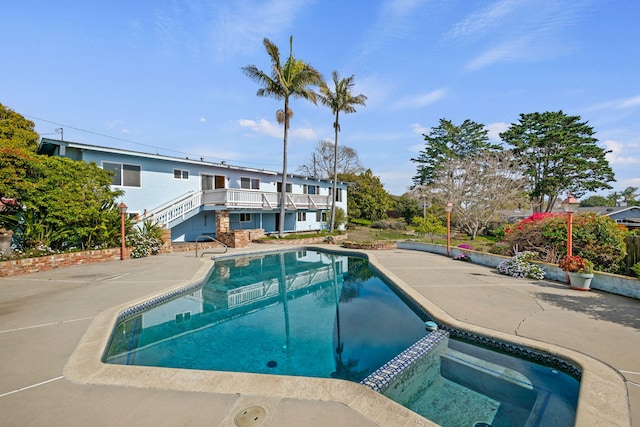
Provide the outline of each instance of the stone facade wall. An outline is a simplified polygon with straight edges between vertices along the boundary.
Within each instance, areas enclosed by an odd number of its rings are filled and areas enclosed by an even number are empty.
[[[235,231],[221,232],[216,232],[216,239],[223,243],[227,246],[233,248],[240,248],[247,247],[251,243],[249,230],[233,230]]]

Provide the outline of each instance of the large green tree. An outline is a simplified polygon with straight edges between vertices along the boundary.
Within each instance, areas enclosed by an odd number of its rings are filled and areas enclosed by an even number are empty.
[[[594,130],[578,116],[571,116],[559,111],[552,112],[521,114],[518,123],[512,124],[508,130],[500,134],[501,139],[513,147],[514,153],[524,165],[525,174],[528,179],[528,194],[535,212],[550,212],[554,207],[559,196],[563,193],[569,192],[578,197],[590,191],[613,188],[607,183],[614,180],[614,174],[606,158],[607,151],[598,146]]]
[[[0,103],[0,147],[9,147],[20,148],[35,152],[38,146],[39,140],[39,135],[34,131],[35,127],[34,123]]]
[[[415,186],[432,184],[435,176],[441,169],[443,164],[449,160],[458,159],[469,159],[486,151],[494,151],[502,149],[499,145],[490,143],[488,136],[488,131],[483,125],[467,119],[459,126],[443,118],[437,127],[431,129],[429,133],[423,135],[425,140],[425,148],[420,152],[418,157],[410,160],[417,164],[417,174],[413,179]]]
[[[18,114],[0,105],[0,114],[5,120],[0,122],[0,196],[16,199],[20,209],[9,214],[5,211],[0,217],[0,227],[13,229],[15,243],[23,249],[31,249],[39,246],[54,249],[65,249],[76,247],[116,246],[119,230],[119,215],[114,202],[120,191],[112,191],[110,185],[112,180],[111,173],[100,168],[94,163],[79,162],[68,159],[37,154],[39,136],[34,130],[34,124]]]
[[[290,41],[290,52],[286,62],[282,63],[278,47],[267,38],[262,41],[271,62],[271,68],[269,72],[262,71],[253,64],[242,68],[245,75],[261,85],[257,92],[258,97],[270,97],[284,102],[283,109],[276,112],[276,118],[279,123],[284,125],[283,147],[283,167],[280,197],[280,212],[278,228],[278,233],[282,237],[284,233],[286,198],[287,160],[288,132],[291,118],[293,113],[289,106],[290,98],[301,98],[316,103],[316,94],[309,86],[320,86],[323,81],[321,74],[314,68],[305,62],[294,57],[292,49],[292,35]]]
[[[333,181],[332,194],[336,195],[338,168],[338,136],[340,131],[339,114],[342,112],[346,114],[356,112],[356,105],[364,105],[367,98],[364,94],[353,96],[352,91],[354,84],[354,75],[341,79],[337,71],[332,71],[332,80],[334,84],[334,91],[324,82],[320,86],[319,100],[325,106],[330,108],[335,118],[333,125],[335,133],[334,147],[333,176]],[[336,196],[332,197],[330,227],[330,231],[333,232],[335,224]]]
[[[612,201],[606,197],[597,195],[595,195],[584,199],[580,200],[580,207],[602,207],[615,206],[615,202]]]
[[[349,190],[347,202],[349,217],[355,219],[364,219],[374,221],[387,218],[387,211],[393,207],[393,200],[390,194],[385,190],[383,185],[378,177],[373,175],[372,170],[368,169],[360,174],[338,174],[338,180],[353,183]]]

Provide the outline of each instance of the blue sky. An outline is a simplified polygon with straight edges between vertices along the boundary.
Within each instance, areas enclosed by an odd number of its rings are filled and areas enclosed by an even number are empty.
[[[328,80],[335,69],[343,76],[355,75],[355,93],[368,96],[367,105],[354,114],[341,116],[340,143],[356,149],[363,165],[380,178],[388,191],[399,196],[409,188],[417,166],[410,161],[424,146],[423,135],[443,117],[460,125],[466,118],[486,125],[493,139],[522,113],[562,110],[590,122],[602,147],[612,151],[608,158],[616,174],[615,190],[640,184],[640,3],[634,0],[510,0],[488,1],[448,0],[371,0],[367,1],[321,0],[196,0],[184,1],[120,0],[89,2],[32,0],[4,5],[0,18],[3,64],[0,68],[0,102],[33,120],[41,136],[60,137],[54,131],[62,126],[65,140],[179,156],[201,157],[243,166],[282,170],[282,128],[275,122],[275,111],[283,107],[280,101],[256,96],[258,85],[242,74],[241,67],[252,64],[267,72],[270,64],[262,43],[265,36],[279,46],[283,57],[288,55],[288,36],[293,35],[294,54],[321,71]],[[289,148],[289,172],[308,160],[318,140],[333,139],[333,117],[329,109],[294,99]]]

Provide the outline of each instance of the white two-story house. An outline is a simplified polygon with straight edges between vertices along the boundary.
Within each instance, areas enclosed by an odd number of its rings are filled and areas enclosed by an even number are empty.
[[[264,230],[266,234],[278,232],[282,173],[254,168],[249,168],[210,162],[200,159],[183,158],[42,138],[39,148],[40,154],[64,157],[79,161],[93,162],[102,168],[113,172],[112,188],[124,190],[124,196],[118,201],[127,204],[129,216],[150,219],[171,230],[171,241],[176,242],[194,241],[201,235],[216,236],[216,224],[221,215],[225,216],[230,230]],[[286,204],[284,232],[299,232],[327,229],[330,218],[333,181],[288,174],[286,185]],[[347,183],[338,182],[335,196],[337,207],[347,212]]]

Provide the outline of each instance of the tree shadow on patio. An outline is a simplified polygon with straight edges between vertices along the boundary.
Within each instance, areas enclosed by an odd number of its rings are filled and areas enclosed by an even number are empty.
[[[584,313],[597,320],[603,320],[637,329],[640,333],[640,300],[617,295],[590,291],[590,295],[586,295],[576,290],[576,295],[562,295],[547,293],[540,293],[536,296],[542,301],[567,310]]]

